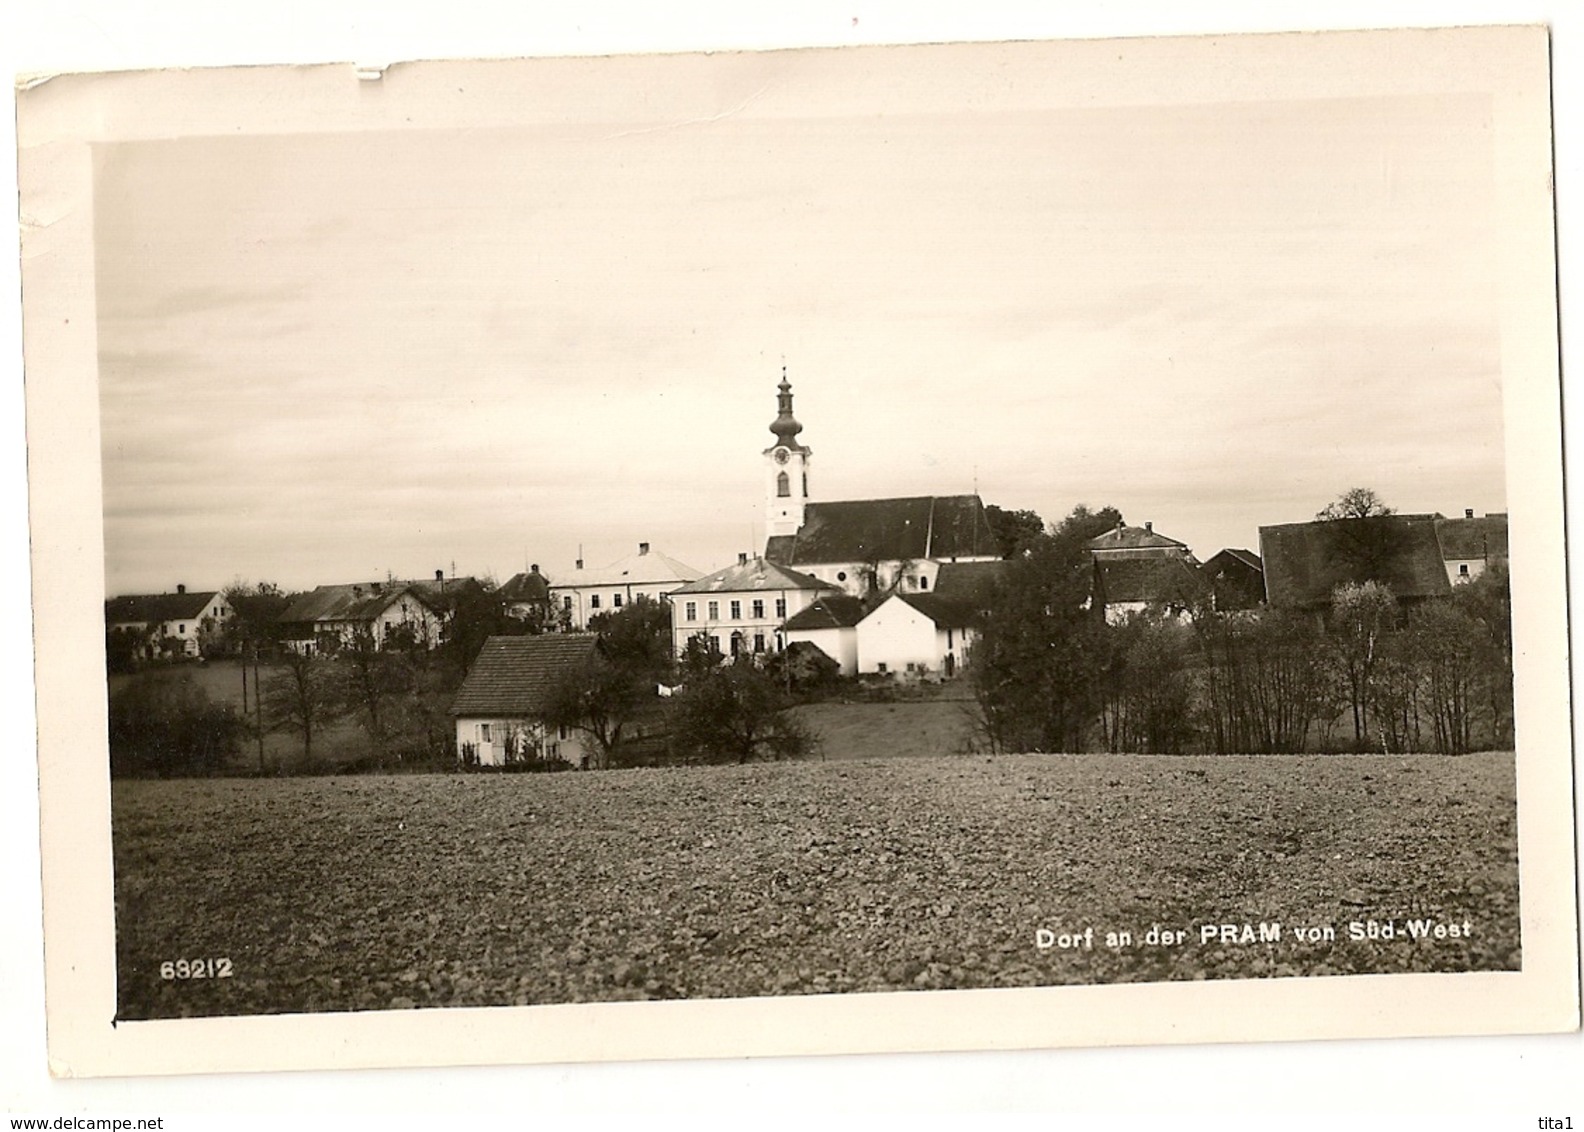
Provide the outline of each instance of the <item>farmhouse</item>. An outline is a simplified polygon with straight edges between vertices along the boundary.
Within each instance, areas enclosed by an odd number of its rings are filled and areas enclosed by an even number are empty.
[[[887,598],[866,615],[856,626],[857,668],[862,673],[954,676],[966,663],[980,624],[980,613],[968,605],[932,594],[898,593]]]
[[[585,737],[573,728],[547,726],[542,718],[556,681],[593,661],[596,635],[569,633],[488,638],[452,702],[451,713],[455,721],[458,760],[465,765],[502,766],[528,761],[557,759],[572,765],[585,765],[590,754]]]
[[[763,453],[766,463],[766,559],[831,583],[854,597],[868,597],[890,592],[931,592],[943,563],[996,561],[1000,554],[981,500],[977,495],[926,496],[827,502],[812,502],[809,475],[812,451],[797,438],[803,427],[793,415],[791,387],[784,374],[779,389],[779,414],[769,427],[775,441]]]
[[[409,582],[372,582],[320,586],[294,598],[280,616],[282,638],[288,647],[298,652],[311,654],[330,646],[350,645],[366,633],[378,649],[396,645],[431,647],[439,642],[444,622],[443,604],[423,588]]]
[[[788,619],[783,628],[783,635],[788,645],[801,642],[815,647],[839,665],[841,676],[852,676],[858,673],[858,649],[856,628],[865,611],[863,604],[858,598],[838,591],[821,595],[811,604]]]
[[[1508,517],[1506,513],[1493,513],[1476,518],[1472,509],[1466,509],[1462,519],[1437,519],[1436,533],[1449,583],[1456,584],[1470,581],[1480,576],[1493,563],[1506,560],[1508,555]]]
[[[650,542],[640,542],[636,553],[602,568],[586,569],[581,558],[577,559],[574,570],[564,579],[549,583],[551,599],[564,623],[573,630],[584,630],[592,617],[600,613],[613,611],[639,600],[663,600],[681,585],[700,578],[701,572],[659,551],[651,551]]]
[[[550,617],[553,606],[551,599],[549,582],[540,572],[537,564],[533,564],[527,572],[516,574],[497,589],[497,596],[505,613],[509,616],[522,620],[543,621]]]
[[[1228,548],[1220,551],[1204,563],[1201,571],[1209,590],[1214,609],[1220,613],[1251,609],[1264,603],[1265,587],[1263,563],[1258,555],[1247,549]]]
[[[1103,558],[1095,561],[1093,599],[1096,605],[1103,608],[1107,624],[1115,624],[1130,616],[1152,609],[1177,619],[1184,619],[1205,595],[1205,580],[1188,558],[1175,555],[1160,556]]]
[[[150,659],[161,654],[196,657],[234,614],[224,594],[216,591],[187,592],[185,585],[178,585],[175,593],[119,596],[105,602],[105,619],[107,632],[127,634],[137,637],[137,644],[131,651],[141,659]]]
[[[1186,544],[1155,532],[1152,522],[1146,522],[1143,527],[1132,527],[1119,522],[1115,528],[1088,541],[1086,547],[1097,563],[1125,559],[1178,559],[1192,562],[1192,557]]]
[[[674,654],[680,656],[690,639],[699,638],[721,655],[734,657],[781,650],[786,641],[782,626],[822,596],[841,592],[836,585],[769,561],[742,554],[737,564],[677,587],[671,594]]]
[[[1341,584],[1372,581],[1386,585],[1399,602],[1408,605],[1449,594],[1452,586],[1437,529],[1444,519],[1432,514],[1404,514],[1267,526],[1260,527],[1260,556],[1264,569],[1267,601],[1276,607],[1321,611],[1329,606],[1334,589]]]

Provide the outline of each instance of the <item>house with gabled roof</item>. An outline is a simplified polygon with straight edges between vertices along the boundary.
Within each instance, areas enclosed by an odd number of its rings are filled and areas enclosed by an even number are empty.
[[[1264,571],[1267,601],[1271,606],[1320,612],[1329,607],[1336,587],[1345,583],[1375,582],[1387,586],[1399,603],[1408,606],[1452,592],[1437,528],[1443,517],[1432,514],[1395,514],[1260,527],[1260,557]]]
[[[950,678],[965,666],[982,623],[982,613],[970,605],[934,594],[895,593],[870,610],[856,625],[857,670],[861,673],[893,674]]]
[[[537,564],[533,564],[528,571],[514,575],[495,591],[506,615],[523,620],[542,622],[550,617],[553,606],[548,579],[541,573]]]
[[[857,597],[836,590],[823,594],[802,610],[790,617],[781,629],[788,645],[801,642],[814,646],[839,665],[841,676],[852,676],[858,673],[858,651],[856,627],[866,611],[864,603]]]
[[[636,553],[600,568],[586,568],[583,559],[577,559],[573,571],[552,581],[549,587],[551,601],[563,622],[574,631],[586,629],[591,618],[601,613],[617,611],[636,601],[665,600],[680,586],[702,577],[702,572],[662,552],[652,549],[649,542],[640,542]]]
[[[559,633],[540,635],[488,637],[452,702],[458,760],[465,766],[497,767],[533,761],[559,760],[575,766],[587,766],[590,755],[587,738],[578,729],[546,723],[545,716],[560,680],[594,662],[597,639],[596,634]]]
[[[821,597],[841,593],[836,585],[756,556],[741,554],[736,564],[679,586],[671,594],[674,654],[681,657],[690,639],[697,638],[721,655],[729,657],[780,651],[786,642],[783,625]]]
[[[185,585],[178,585],[175,593],[119,596],[105,601],[105,620],[107,633],[119,633],[137,637],[136,646],[128,651],[140,659],[149,659],[162,654],[196,658],[233,616],[233,611],[224,593],[216,591],[187,591]]]
[[[445,606],[441,598],[421,585],[408,582],[369,582],[323,585],[294,597],[279,617],[280,635],[287,648],[309,654],[352,644],[366,637],[379,649],[395,645],[431,647],[439,643],[445,622]]]
[[[1448,581],[1454,585],[1471,581],[1481,575],[1494,563],[1506,561],[1508,556],[1508,517],[1506,513],[1491,513],[1477,518],[1472,509],[1466,509],[1461,519],[1436,519],[1436,533]]]
[[[1263,563],[1258,555],[1249,550],[1241,548],[1225,548],[1206,561],[1200,569],[1210,594],[1213,609],[1219,612],[1230,612],[1255,608],[1264,603],[1265,591]]]
[[[1107,623],[1115,624],[1130,616],[1152,611],[1177,619],[1184,619],[1208,596],[1203,576],[1188,558],[1174,555],[1102,558],[1094,562],[1094,586],[1092,599],[1096,608],[1103,608]]]

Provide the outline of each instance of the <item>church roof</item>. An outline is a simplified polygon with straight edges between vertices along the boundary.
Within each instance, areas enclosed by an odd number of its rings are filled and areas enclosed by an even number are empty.
[[[790,566],[878,561],[998,557],[998,548],[978,495],[958,495],[809,503],[805,507],[804,523],[796,534],[768,538],[765,557]]]
[[[680,586],[674,594],[695,594],[789,590],[837,590],[839,587],[812,576],[760,558],[754,558],[745,563],[736,564]]]
[[[700,571],[661,552],[645,549],[602,568],[572,570],[561,578],[550,583],[552,590],[578,587],[689,582],[702,576]]]

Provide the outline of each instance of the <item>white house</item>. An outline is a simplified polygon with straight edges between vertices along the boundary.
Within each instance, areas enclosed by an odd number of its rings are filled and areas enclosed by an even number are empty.
[[[121,596],[105,601],[106,630],[138,634],[144,643],[136,650],[145,660],[163,652],[189,657],[201,656],[202,646],[235,615],[223,593],[215,591],[187,592],[185,585],[178,585],[175,593]]]
[[[451,713],[455,721],[458,760],[464,765],[501,766],[527,761],[557,759],[576,766],[587,766],[591,754],[589,738],[576,728],[547,726],[543,718],[552,688],[566,674],[592,662],[596,635],[570,633],[488,638],[452,702]]]
[[[979,611],[964,603],[925,594],[894,594],[868,613],[856,626],[857,665],[859,673],[953,676],[968,663],[980,620]]]
[[[578,559],[573,571],[549,584],[551,602],[565,623],[573,630],[586,629],[592,616],[621,609],[639,600],[663,600],[681,585],[699,579],[701,572],[659,551],[652,551],[649,542],[640,542],[636,553],[602,568],[585,569],[583,559]]]
[[[1466,509],[1462,519],[1436,519],[1435,530],[1448,582],[1453,585],[1468,582],[1482,575],[1491,563],[1508,558],[1508,517],[1506,513],[1493,513],[1477,518],[1472,509]]]
[[[741,555],[737,564],[680,586],[671,593],[674,652],[680,657],[690,639],[699,638],[725,657],[780,651],[785,642],[782,626],[822,596],[840,592],[836,586],[761,558]]]
[[[858,649],[856,628],[864,613],[863,603],[857,598],[844,593],[832,592],[823,595],[787,620],[782,630],[787,643],[804,642],[814,645],[839,664],[841,675],[852,676],[858,673]]]
[[[369,633],[378,649],[399,642],[429,648],[439,643],[446,618],[441,601],[414,582],[371,582],[320,586],[293,599],[280,618],[286,645],[299,652],[313,653],[330,641],[349,646],[363,633]]]

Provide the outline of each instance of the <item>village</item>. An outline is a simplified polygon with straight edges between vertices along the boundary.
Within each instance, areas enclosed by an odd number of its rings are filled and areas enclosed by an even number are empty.
[[[269,586],[114,597],[105,603],[107,650],[112,672],[242,656],[254,660],[252,689],[244,667],[242,715],[257,733],[267,729],[258,664],[261,650],[297,666],[296,693],[276,704],[274,729],[324,730],[330,711],[315,704],[303,666],[340,654],[457,650],[460,680],[447,706],[456,761],[472,768],[522,763],[606,766],[616,746],[659,733],[658,700],[676,692],[675,663],[693,656],[711,665],[777,671],[784,686],[847,680],[851,686],[962,686],[971,677],[979,641],[994,620],[1011,571],[1048,525],[1034,513],[1005,511],[972,494],[826,501],[814,491],[813,461],[783,368],[769,445],[763,449],[765,543],[707,575],[645,540],[616,562],[592,567],[579,558],[566,573],[533,566],[502,583],[436,570],[432,578],[329,583],[292,595]],[[1137,526],[1083,507],[1082,609],[1112,629],[1135,622],[1182,628],[1198,617],[1247,622],[1261,613],[1306,615],[1323,625],[1342,585],[1379,585],[1399,611],[1434,602],[1506,564],[1507,515],[1393,514],[1366,490],[1357,488],[1312,520],[1259,526],[1258,548],[1224,547],[1205,559],[1148,520]],[[663,655],[636,674],[648,693],[616,714],[633,717],[625,735],[602,712],[552,704],[599,656],[601,626],[644,615]],[[381,691],[364,690],[364,729],[383,745]],[[1368,742],[1364,703],[1373,689],[1355,689],[1355,742]]]

